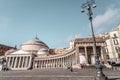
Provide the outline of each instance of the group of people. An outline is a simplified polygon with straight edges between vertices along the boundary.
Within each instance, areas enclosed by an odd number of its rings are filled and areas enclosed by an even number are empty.
[[[0,63],[0,71],[7,71],[8,70],[7,66],[7,62],[5,58],[1,58]]]

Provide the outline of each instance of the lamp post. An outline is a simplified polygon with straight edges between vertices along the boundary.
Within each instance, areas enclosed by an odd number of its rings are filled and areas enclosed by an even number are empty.
[[[96,41],[93,28],[92,19],[93,19],[92,16],[93,14],[91,5],[92,6],[93,6],[94,9],[96,6],[95,1],[93,0],[87,0],[87,3],[82,4],[81,9],[82,14],[84,11],[85,13],[85,8],[88,12],[89,20],[90,20],[91,28],[93,40],[93,46],[95,57],[95,63],[96,71],[96,75],[95,80],[107,80],[107,78],[104,74],[102,70],[102,66],[101,66],[99,58],[99,54],[97,53],[96,46]]]

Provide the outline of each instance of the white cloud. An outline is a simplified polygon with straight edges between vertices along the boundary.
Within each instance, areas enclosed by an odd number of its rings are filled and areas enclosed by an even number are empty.
[[[101,33],[101,32],[106,30],[111,27],[110,26],[110,25],[115,23],[117,22],[116,21],[120,20],[120,14],[119,16],[120,12],[120,9],[116,8],[108,8],[105,13],[98,15],[93,19],[93,23],[95,30],[97,33]],[[117,25],[118,24],[116,24],[116,25]]]

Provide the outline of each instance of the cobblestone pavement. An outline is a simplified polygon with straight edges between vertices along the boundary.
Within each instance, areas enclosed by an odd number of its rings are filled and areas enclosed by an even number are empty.
[[[74,69],[74,70],[72,73],[70,70],[66,69],[37,69],[35,70],[19,71],[12,71],[0,72],[0,80],[94,80],[95,75],[96,71],[95,69],[80,69],[82,70],[78,69]],[[106,76],[107,76],[111,79],[109,80],[120,80],[120,71],[115,71],[107,69],[103,69],[104,72]]]

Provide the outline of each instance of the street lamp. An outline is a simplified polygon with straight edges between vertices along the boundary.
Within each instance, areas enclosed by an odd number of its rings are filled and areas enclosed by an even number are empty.
[[[99,55],[96,50],[96,41],[93,28],[92,19],[93,12],[92,11],[92,7],[95,8],[96,8],[96,5],[94,0],[87,0],[87,3],[82,4],[81,9],[82,14],[84,11],[85,13],[85,8],[88,12],[89,20],[90,20],[91,28],[93,40],[93,45],[95,56],[95,62],[96,72],[96,76],[95,80],[107,80],[107,78],[104,74],[102,70],[102,67],[100,63],[99,56]]]

